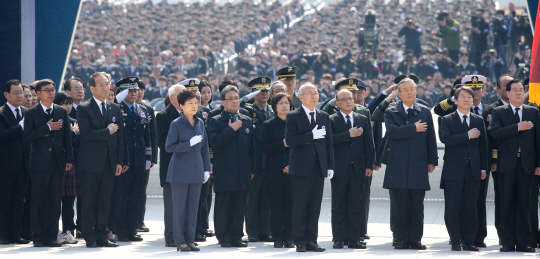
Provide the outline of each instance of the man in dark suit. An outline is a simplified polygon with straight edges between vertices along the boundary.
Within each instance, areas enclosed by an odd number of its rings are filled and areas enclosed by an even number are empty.
[[[12,243],[23,244],[27,244],[31,241],[22,238],[21,227],[22,229],[23,210],[25,202],[24,200],[28,186],[29,176],[25,165],[29,155],[25,151],[25,142],[23,139],[24,119],[27,109],[21,106],[23,102],[23,89],[19,80],[9,80],[4,84],[3,89],[7,102],[0,109],[0,216],[0,244],[7,244]]]
[[[156,116],[158,139],[158,146],[160,150],[159,157],[160,155],[160,170],[159,174],[160,178],[160,184],[163,189],[164,215],[164,224],[165,228],[164,235],[166,247],[177,247],[174,243],[173,229],[172,202],[172,192],[170,184],[166,180],[169,164],[173,154],[166,152],[165,145],[171,123],[177,118],[179,117],[181,111],[177,99],[178,94],[179,94],[186,89],[183,85],[173,85],[169,90],[170,103],[167,108],[159,112]]]
[[[421,243],[423,231],[424,206],[423,202],[426,190],[430,190],[428,176],[434,169],[438,162],[436,137],[430,110],[425,106],[416,103],[416,83],[406,75],[402,75],[398,84],[397,88],[400,99],[395,106],[389,108],[385,111],[384,116],[388,139],[385,145],[382,161],[387,165],[384,179],[383,188],[389,189],[391,204],[391,211],[396,215],[392,229],[393,235],[396,240],[395,249],[409,249],[425,250],[426,246]]]
[[[319,97],[317,89],[313,84],[308,83],[301,86],[299,90],[299,97],[302,104],[300,108],[291,112],[287,115],[285,136],[286,142],[290,147],[290,157],[289,174],[291,178],[293,206],[293,225],[292,234],[297,253],[309,251],[322,252],[326,250],[317,244],[319,218],[325,178],[331,179],[334,173],[334,155],[331,125],[328,114],[315,108],[318,102]]]
[[[38,80],[36,90],[41,102],[27,111],[24,121],[24,139],[31,145],[28,170],[31,176],[32,185],[31,222],[31,227],[33,235],[33,243],[35,247],[57,247],[62,246],[55,240],[57,239],[59,218],[61,213],[61,203],[64,173],[73,167],[73,158],[70,121],[65,109],[52,103],[55,97],[55,85],[53,81],[48,79]]]
[[[540,175],[540,113],[536,107],[523,105],[525,91],[523,83],[515,78],[506,84],[506,89],[510,104],[495,108],[493,112],[492,131],[492,137],[498,140],[498,158],[497,169],[499,180],[499,187],[501,202],[501,252],[519,251],[524,252],[535,252],[535,248],[528,245],[528,240],[531,236],[529,216],[529,209],[530,193],[534,175]]]
[[[88,80],[92,74],[94,74],[96,71],[95,67],[94,67],[90,65],[90,61],[88,56],[83,56],[81,60],[81,66],[76,67],[73,75],[76,77],[81,79],[84,83],[85,88],[88,88]]]
[[[112,54],[106,56],[105,63],[100,66],[99,69],[100,72],[105,72],[111,75],[111,83],[114,84],[119,81],[122,77],[122,70],[120,66],[116,64],[113,63],[113,59]]]
[[[471,112],[474,96],[473,90],[466,85],[456,90],[455,98],[458,109],[453,113],[440,118],[439,129],[440,141],[445,144],[445,150],[444,163],[441,180],[441,185],[444,189],[445,199],[445,223],[450,236],[453,251],[461,251],[461,249],[471,251],[480,251],[473,243],[475,239],[479,224],[477,208],[477,201],[470,197],[478,197],[481,183],[486,177],[488,157],[487,137],[482,117]]]
[[[363,224],[363,203],[357,202],[362,200],[365,182],[371,175],[375,155],[373,138],[371,132],[371,126],[366,116],[353,112],[354,102],[353,95],[349,89],[357,90],[358,79],[345,79],[335,86],[340,90],[335,100],[341,111],[330,116],[330,120],[332,124],[332,132],[336,167],[335,176],[331,179],[332,189],[332,228],[334,244],[332,248],[343,248],[346,240],[349,248],[356,248],[365,249],[366,247],[361,229]]]
[[[143,71],[143,67],[139,65],[138,59],[137,56],[133,55],[130,57],[129,65],[124,67],[124,69],[122,73],[122,76],[126,77],[131,76],[137,76],[137,77],[141,75]]]
[[[216,236],[222,247],[248,247],[241,240],[244,234],[243,230],[244,216],[247,200],[247,195],[251,188],[251,179],[253,171],[256,167],[255,162],[255,152],[253,132],[253,125],[250,118],[238,112],[239,108],[239,100],[238,89],[233,86],[226,86],[221,92],[221,102],[224,107],[223,113],[211,118],[208,124],[208,131],[209,141],[213,151],[213,169],[215,197],[214,220]]]
[[[69,95],[70,95],[73,101],[73,107],[71,110],[70,114],[68,114],[70,118],[76,119],[77,117],[77,108],[85,98],[85,93],[83,85],[83,81],[78,78],[74,77],[69,79],[64,83],[63,87],[65,92]]]
[[[77,109],[77,119],[80,131],[80,144],[78,162],[78,167],[80,171],[82,196],[82,211],[83,219],[81,220],[82,230],[87,247],[115,247],[119,245],[110,242],[106,237],[109,230],[107,226],[110,208],[111,196],[115,178],[128,169],[128,161],[124,161],[124,145],[123,140],[124,126],[123,117],[119,106],[106,100],[110,90],[110,83],[104,72],[97,72],[90,77],[89,83],[93,98],[81,104]]]
[[[212,110],[208,113],[208,120],[209,120],[213,117],[218,115],[221,114],[224,109],[224,107],[223,105],[219,107]],[[223,81],[218,88],[220,92],[226,87],[226,86],[231,85],[237,88],[238,90],[238,86],[234,81],[230,80],[225,80],[227,81]],[[239,109],[239,113],[240,113],[244,115],[249,116],[249,112],[245,109],[241,107]]]

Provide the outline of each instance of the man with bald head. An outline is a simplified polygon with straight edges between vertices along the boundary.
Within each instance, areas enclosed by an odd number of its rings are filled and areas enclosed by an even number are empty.
[[[315,108],[318,103],[319,95],[317,88],[312,83],[306,83],[299,88],[299,98],[302,103],[301,107],[291,112],[287,116],[285,134],[285,140],[290,149],[290,155],[289,174],[291,179],[293,206],[293,222],[292,236],[297,247],[296,252],[303,252],[310,251],[321,252],[326,251],[317,244],[318,228],[318,221],[320,213],[324,184],[324,178],[331,179],[334,173],[334,154],[332,138],[332,128],[328,114]]]
[[[164,231],[166,247],[175,247],[174,241],[173,230],[172,205],[172,196],[170,183],[166,182],[167,170],[173,153],[167,153],[165,149],[165,145],[170,126],[173,120],[179,117],[181,109],[177,99],[178,95],[185,90],[185,86],[177,84],[170,87],[168,90],[169,99],[171,103],[167,107],[167,108],[159,112],[156,116],[158,139],[158,146],[160,150],[160,184],[163,188],[164,213],[165,233]]]

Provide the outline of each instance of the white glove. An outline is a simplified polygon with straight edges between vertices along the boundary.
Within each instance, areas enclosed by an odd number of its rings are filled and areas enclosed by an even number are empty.
[[[202,137],[201,135],[197,135],[193,137],[190,140],[190,145],[191,147],[201,142],[202,141]]]
[[[327,171],[327,177],[325,178],[329,179],[332,179],[334,174],[334,171],[330,169]]]
[[[324,129],[317,129],[317,127],[314,127],[312,131],[313,135],[313,139],[319,139],[324,138],[324,137],[326,134],[326,130]]]
[[[145,166],[146,170],[150,169],[151,165],[152,164],[150,160],[146,160],[146,168]]]
[[[204,180],[203,184],[207,182],[210,177],[210,172],[206,171],[204,173]]]
[[[21,126],[24,131],[24,122],[25,118],[23,117],[21,121],[19,123]]]
[[[122,102],[127,96],[129,92],[130,91],[126,89],[120,92],[116,95],[116,100],[117,98],[118,103],[122,103]]]
[[[261,90],[259,90],[254,92],[253,92],[245,96],[247,99],[248,100],[252,99],[254,96],[261,92]]]

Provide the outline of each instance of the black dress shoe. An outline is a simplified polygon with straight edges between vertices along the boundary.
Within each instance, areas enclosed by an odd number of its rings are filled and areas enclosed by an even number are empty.
[[[109,239],[108,237],[109,242],[117,244],[116,243],[119,241],[115,238]]]
[[[190,246],[183,247],[179,245],[177,245],[177,251],[187,252],[191,251],[189,247]]]
[[[133,235],[131,236],[118,236],[118,242],[124,242],[135,241],[133,242],[143,241],[143,238],[141,237],[135,236],[137,235]]]
[[[474,244],[474,246],[481,248],[485,248],[488,246],[484,243],[486,242],[480,241],[475,241]]]
[[[9,240],[8,239],[0,238],[0,244],[7,244],[5,245],[10,244]]]
[[[44,247],[44,242],[42,241],[33,241],[33,246],[36,247]]]
[[[369,241],[370,237],[370,236],[366,234],[365,233],[362,237],[364,238],[362,239],[368,239]]]
[[[97,244],[95,240],[86,240],[86,247],[92,248],[96,248],[97,246]]]
[[[232,245],[229,241],[229,243],[221,243],[220,246],[223,247],[229,248],[233,246]]]
[[[285,240],[284,243],[284,247],[287,248],[294,248],[295,246],[293,242],[294,241],[289,240]]]
[[[237,242],[231,242],[231,246],[234,247],[248,247],[248,244],[244,243],[240,241],[235,241]]]
[[[396,247],[394,246],[399,242],[395,239],[393,239],[392,244],[392,246]]]
[[[63,245],[59,243],[55,240],[51,241],[49,241],[44,244],[45,246],[50,247],[60,247]]]
[[[461,247],[459,242],[454,242],[456,243],[452,243],[452,247],[451,250],[454,251],[462,251]]]
[[[142,225],[138,227],[137,232],[149,232],[149,228],[145,226],[144,222]]]
[[[535,248],[528,246],[516,246],[516,251],[519,252],[535,252]]]
[[[333,249],[339,249],[344,248],[344,246],[343,241],[334,241],[333,245]]]
[[[203,230],[202,229],[201,234],[206,236],[207,237],[211,237],[215,236],[214,232],[211,230]]]
[[[105,239],[101,240],[96,240],[97,247],[118,247],[119,245],[115,243],[110,242],[108,239]]]
[[[284,242],[280,240],[276,241],[274,241],[274,248],[283,248],[284,244]]]
[[[30,243],[30,240],[29,240],[22,238],[16,238],[15,240],[14,238],[14,243],[19,244],[26,244]]]
[[[516,251],[514,246],[503,246],[500,248],[500,252],[512,252]]]
[[[307,251],[319,252],[323,252],[327,249],[325,248],[323,248],[319,246],[316,242],[309,242],[306,246]]]
[[[410,247],[409,242],[405,241],[395,241],[394,244],[394,248],[397,249],[410,249]]]
[[[177,246],[173,243],[167,243],[166,242],[165,247],[175,247]]]
[[[367,247],[365,243],[361,242],[351,242],[353,241],[349,242],[348,247],[348,248],[355,249],[366,249]]]
[[[258,236],[252,235],[254,236],[249,236],[248,239],[249,242],[258,242],[259,240]]]
[[[206,237],[203,235],[198,235],[195,237],[195,241],[200,242],[206,242]]]
[[[465,242],[461,244],[463,250],[466,251],[479,251],[480,249],[478,247],[474,246],[472,242]]]
[[[306,252],[307,250],[307,249],[306,245],[297,245],[296,248],[296,252]]]
[[[270,235],[260,235],[259,237],[259,241],[264,242],[272,242],[274,241],[272,236]]]
[[[425,250],[427,249],[425,245],[424,245],[419,241],[415,242],[411,242],[410,244],[410,248],[416,250]]]

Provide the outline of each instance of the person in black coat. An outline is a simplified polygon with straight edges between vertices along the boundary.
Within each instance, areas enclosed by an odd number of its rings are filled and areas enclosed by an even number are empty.
[[[24,138],[31,145],[28,170],[31,176],[32,186],[31,225],[34,247],[41,247],[45,246],[54,247],[62,246],[57,242],[58,226],[61,211],[61,201],[64,173],[73,167],[73,158],[71,136],[71,124],[65,109],[52,103],[55,97],[55,85],[53,81],[48,79],[42,79],[36,85],[36,90],[41,102],[27,111],[24,122]]]
[[[253,130],[253,125],[250,118],[238,112],[239,108],[239,100],[238,89],[233,86],[226,86],[221,92],[221,104],[225,107],[221,114],[211,118],[208,124],[208,131],[209,141],[213,151],[213,169],[215,198],[214,219],[216,236],[222,247],[248,247],[241,240],[243,233],[244,214],[246,207],[247,195],[251,188],[251,182],[252,174],[255,169],[255,152]]]
[[[510,104],[494,108],[491,133],[493,138],[498,140],[498,158],[497,169],[499,180],[499,188],[501,200],[501,252],[519,251],[524,252],[534,252],[536,248],[528,246],[528,240],[531,236],[529,217],[529,207],[530,193],[534,175],[540,175],[540,113],[536,107],[523,105],[525,89],[523,83],[515,78],[506,84]]]
[[[332,230],[334,243],[333,248],[343,248],[346,241],[349,248],[356,248],[365,249],[366,247],[361,229],[363,224],[362,220],[363,209],[365,209],[360,201],[362,200],[365,182],[371,176],[375,156],[374,145],[371,126],[366,116],[360,114],[354,113],[352,109],[354,103],[352,93],[347,89],[357,89],[355,84],[343,84],[335,87],[341,87],[336,99],[336,103],[341,111],[330,116],[330,120],[332,124],[332,133],[334,149],[336,169],[334,177],[331,179],[332,189]],[[347,79],[345,83],[350,82]]]
[[[397,87],[400,100],[396,105],[386,110],[384,116],[388,139],[385,145],[382,161],[387,165],[384,179],[383,188],[389,189],[391,204],[391,210],[396,215],[392,229],[393,235],[396,240],[395,249],[412,249],[425,250],[426,246],[422,245],[424,209],[423,201],[425,196],[425,191],[430,189],[428,174],[433,171],[438,162],[436,137],[431,113],[428,107],[415,103],[416,97],[416,82],[409,78],[400,80]]]
[[[11,243],[24,244],[28,244],[30,241],[23,238],[21,233],[23,214],[23,209],[25,204],[24,200],[28,186],[29,178],[28,172],[25,165],[28,158],[25,142],[23,138],[24,119],[27,109],[21,106],[23,101],[23,89],[19,80],[10,80],[3,85],[3,91],[7,101],[0,109],[0,217],[0,244],[7,244]]]
[[[272,108],[277,115],[273,118],[265,121],[262,126],[262,130],[261,149],[267,161],[272,161],[263,165],[265,172],[264,176],[267,182],[267,189],[270,207],[270,226],[275,248],[293,248],[294,244],[292,238],[292,219],[291,180],[288,174],[289,170],[289,155],[290,149],[285,141],[285,133],[286,117],[288,113],[294,109],[291,98],[285,93],[279,93],[272,97],[271,103]]]
[[[455,112],[439,119],[439,135],[441,142],[445,144],[444,164],[441,179],[441,187],[444,187],[445,199],[445,223],[450,236],[453,251],[461,251],[461,246],[464,250],[473,251],[479,251],[479,248],[474,245],[478,224],[477,201],[470,197],[478,197],[481,181],[485,180],[488,167],[487,138],[485,128],[482,117],[471,112],[474,94],[471,88],[465,86],[457,89],[455,95],[458,108]]]
[[[326,250],[317,244],[319,218],[325,178],[331,179],[334,173],[334,157],[331,124],[327,113],[315,108],[319,98],[317,89],[313,84],[307,83],[300,87],[299,94],[302,107],[288,114],[285,133],[286,143],[291,147],[290,156],[289,175],[291,176],[293,207],[293,223],[292,236],[297,247],[296,252],[302,252],[311,251],[322,252]]]

